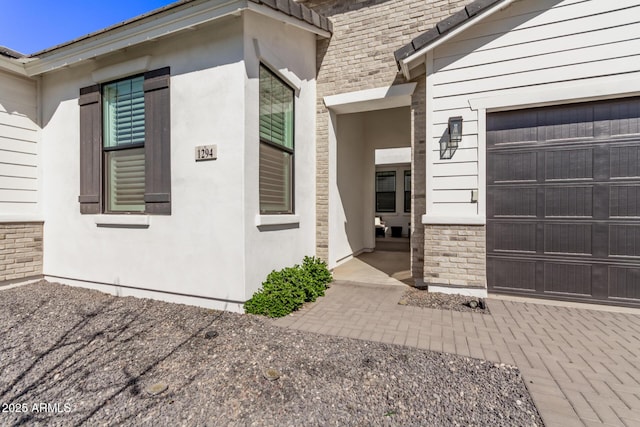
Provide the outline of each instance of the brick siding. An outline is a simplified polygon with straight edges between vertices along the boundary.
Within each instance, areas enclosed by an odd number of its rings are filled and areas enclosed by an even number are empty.
[[[319,39],[317,47],[317,65],[318,69],[317,88],[318,97],[317,102],[316,152],[317,160],[317,219],[316,238],[317,256],[327,260],[329,240],[329,212],[328,197],[329,189],[328,152],[329,148],[328,137],[329,113],[323,102],[324,96],[398,84],[407,83],[395,64],[394,51],[408,43],[414,38],[451,14],[461,9],[471,0],[360,0],[353,1],[334,0],[300,0],[304,5],[333,20],[333,34],[330,40]],[[422,278],[424,238],[420,216],[425,213],[425,97],[424,76],[414,80],[418,83],[412,104],[412,199],[412,255],[411,266],[413,278]]]
[[[450,286],[479,287],[486,288],[486,231],[484,225],[424,225],[425,240],[424,259],[425,270],[424,279],[426,284]]]
[[[42,276],[43,244],[43,223],[8,223],[6,224],[0,224],[0,282],[9,281],[38,276]]]

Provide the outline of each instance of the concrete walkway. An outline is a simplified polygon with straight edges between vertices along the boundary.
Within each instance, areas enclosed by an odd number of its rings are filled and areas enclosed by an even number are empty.
[[[519,367],[544,421],[547,426],[640,426],[640,310],[563,303],[554,305],[537,300],[488,299],[491,315],[430,309],[397,305],[407,286],[391,277],[404,274],[391,268],[388,273],[374,267],[376,258],[355,260],[333,273],[339,280],[333,283],[326,296],[290,316],[276,320],[276,324],[283,327],[446,352],[515,365]],[[359,282],[344,278],[366,277]]]

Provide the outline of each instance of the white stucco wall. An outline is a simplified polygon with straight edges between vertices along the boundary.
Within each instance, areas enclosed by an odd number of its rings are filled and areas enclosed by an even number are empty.
[[[241,15],[222,20],[84,65],[49,74],[43,78],[45,162],[45,275],[53,280],[111,291],[120,295],[146,296],[231,310],[240,310],[242,302],[251,297],[271,270],[300,263],[305,255],[314,255],[315,244],[315,35],[245,10]],[[96,222],[108,216],[80,215],[78,202],[79,180],[79,108],[77,102],[79,89],[94,83],[91,77],[109,75],[145,56],[149,57],[148,70],[171,66],[171,140],[172,212],[170,216],[135,215],[136,222],[148,220],[149,227],[97,226]],[[295,224],[255,226],[259,208],[258,183],[259,147],[258,140],[259,106],[258,65],[262,59],[296,86],[295,117]],[[217,144],[217,161],[194,162],[194,146]],[[120,215],[126,224],[134,216]]]
[[[305,255],[311,256],[315,255],[315,195],[315,118],[316,92],[315,79],[316,69],[315,60],[316,36],[293,26],[278,22],[252,12],[246,12],[244,40],[246,74],[245,83],[246,123],[244,168],[245,172],[244,198],[245,214],[244,218],[246,277],[246,296],[247,300],[259,288],[269,272],[300,263]],[[259,87],[258,70],[262,61],[296,89],[294,104],[295,117],[294,128],[294,218],[283,219],[274,214],[260,219],[273,225],[256,225],[259,218]]]
[[[80,67],[74,67],[46,75],[43,80],[44,130],[44,179],[45,235],[44,274],[54,280],[95,287],[122,295],[134,294],[234,310],[241,308],[236,303],[245,301],[243,193],[244,189],[244,85],[242,18],[234,18],[114,55]],[[149,228],[97,227],[95,215],[81,215],[79,211],[79,109],[77,101],[80,88],[93,84],[92,71],[146,56],[150,56],[148,69],[171,66],[171,136],[172,214],[168,216],[148,216]],[[194,147],[202,144],[218,144],[218,160],[195,163]],[[148,295],[143,290],[158,292]]]
[[[365,249],[372,249],[372,243],[365,240],[364,221],[367,202],[366,191],[366,171],[372,160],[366,149],[366,142],[364,136],[365,129],[364,125],[365,113],[339,115],[337,121],[336,169],[337,181],[329,204],[330,212],[329,228],[330,232],[330,254],[333,258],[333,263],[338,263],[346,257],[356,254]]]
[[[42,219],[41,204],[41,193],[40,132],[37,115],[37,83],[35,79],[29,79],[0,69],[0,222],[7,221],[30,221]]]
[[[630,36],[640,30],[636,17],[640,14],[640,6],[636,0],[603,1],[541,0],[515,2],[503,10],[470,28],[427,54],[427,142],[427,222],[434,218],[462,218],[483,222],[485,213],[485,164],[484,141],[486,112],[640,94],[638,63],[640,59],[640,39]],[[448,117],[463,116],[463,139],[452,160],[439,159],[439,141],[445,133]],[[470,193],[479,188],[479,203],[471,203]]]

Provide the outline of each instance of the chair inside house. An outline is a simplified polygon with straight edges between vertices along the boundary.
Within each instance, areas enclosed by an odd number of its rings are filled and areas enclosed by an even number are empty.
[[[381,217],[377,216],[375,218],[375,236],[378,237],[385,237],[388,229]]]

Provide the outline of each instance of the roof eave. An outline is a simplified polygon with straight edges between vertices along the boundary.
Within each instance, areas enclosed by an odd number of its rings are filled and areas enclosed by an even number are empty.
[[[188,2],[178,3],[173,7],[159,10],[160,13],[152,13],[125,23],[77,40],[39,53],[40,57],[27,57],[24,66],[27,76],[35,76],[97,58],[97,57],[161,38],[181,31],[195,28],[199,25],[230,16],[239,16],[245,10],[250,10],[308,31],[323,37],[330,37],[331,33],[322,28],[295,17],[263,5],[258,4],[253,0],[230,0],[223,2]],[[332,24],[322,17],[324,26],[330,30]]]
[[[149,19],[132,22],[109,31],[97,33],[96,35],[65,45],[53,50],[43,52],[41,56],[24,65],[28,76],[34,76],[77,64],[84,61],[94,59],[102,55],[114,52],[163,37],[229,15],[238,14],[240,10],[247,7],[247,0],[232,0],[222,3],[213,4],[209,2],[197,4],[185,3],[188,7],[173,10],[169,13],[154,16]]]
[[[27,76],[28,75],[22,63],[16,59],[11,58],[1,55],[0,56],[0,69],[6,71],[23,76]]]
[[[398,60],[398,65],[400,70],[406,79],[410,80],[426,72],[426,68],[423,67],[421,72],[413,75],[412,71],[421,65],[426,61],[426,54],[430,51],[450,40],[486,18],[503,9],[512,3],[518,0],[504,0],[498,2],[492,6],[469,18],[461,24],[450,29],[406,57]]]
[[[329,31],[325,30],[319,25],[312,25],[298,18],[286,15],[282,12],[273,9],[265,5],[249,2],[247,8],[247,9],[268,17],[284,22],[289,25],[299,28],[317,35],[324,38],[330,38],[331,34]],[[321,19],[327,19],[315,14]],[[326,27],[330,29],[330,26]]]

